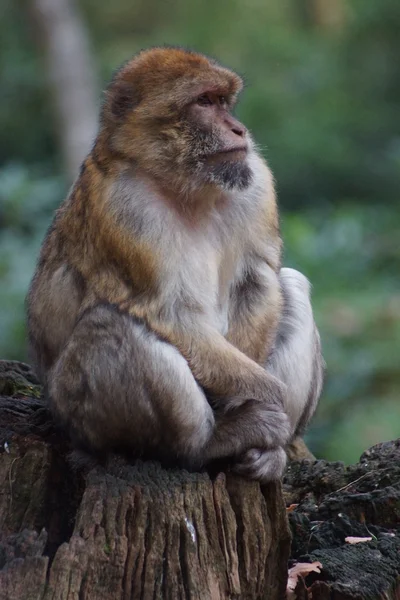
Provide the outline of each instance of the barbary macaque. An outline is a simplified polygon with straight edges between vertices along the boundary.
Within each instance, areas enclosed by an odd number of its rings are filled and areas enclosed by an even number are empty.
[[[231,113],[243,84],[239,76],[203,55],[179,48],[154,48],[138,54],[118,71],[107,88],[97,137],[66,200],[57,211],[42,248],[28,297],[28,317],[30,348],[38,374],[43,381],[53,414],[66,426],[75,444],[95,452],[121,451],[197,470],[217,459],[230,459],[239,473],[264,481],[281,477],[286,461],[285,449],[304,429],[313,413],[321,391],[323,364],[318,333],[314,323],[307,279],[296,270],[281,267],[281,241],[272,173],[257,151],[249,132]]]

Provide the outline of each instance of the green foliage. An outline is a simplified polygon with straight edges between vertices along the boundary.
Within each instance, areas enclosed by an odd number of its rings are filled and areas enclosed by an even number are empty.
[[[316,453],[331,459],[354,460],[367,445],[400,434],[399,371],[400,339],[400,295],[398,283],[400,260],[398,195],[400,166],[400,72],[397,65],[400,52],[400,3],[396,0],[330,0],[342,17],[335,26],[319,24],[311,0],[285,0],[278,2],[227,0],[135,0],[81,0],[80,4],[87,24],[103,81],[109,80],[112,70],[140,48],[163,43],[181,44],[212,54],[242,74],[248,85],[237,114],[253,131],[257,141],[270,162],[277,179],[286,252],[285,263],[300,269],[313,281],[313,298],[328,367],[324,396],[308,440]],[[0,9],[0,356],[25,359],[24,300],[43,236],[55,208],[65,195],[66,186],[60,167],[57,125],[46,80],[46,71],[25,3],[5,0]]]
[[[394,218],[393,211],[387,207],[370,206],[362,207],[355,203],[347,203],[330,210],[315,209],[302,213],[284,215],[282,227],[286,245],[286,264],[302,270],[313,281],[313,304],[322,339],[327,368],[326,384],[322,401],[309,436],[309,442],[317,454],[334,459],[353,460],[369,445],[398,435],[400,424],[400,373],[399,368],[400,342],[400,294],[398,284],[398,270],[400,262],[400,246],[398,242],[399,218]]]
[[[23,165],[8,165],[0,170],[0,282],[1,287],[0,304],[0,356],[12,359],[26,359],[26,340],[24,310],[24,301],[35,266],[40,246],[50,220],[51,213],[57,206],[58,201],[65,192],[65,185],[61,176],[51,176],[35,175]]]

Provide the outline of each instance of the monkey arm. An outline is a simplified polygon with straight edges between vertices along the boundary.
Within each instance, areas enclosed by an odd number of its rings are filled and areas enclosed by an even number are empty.
[[[279,278],[271,269],[269,284],[262,287],[261,272],[250,274],[238,296],[241,301],[236,302],[228,338],[233,344],[262,365],[273,375],[287,386],[285,408],[289,416],[293,432],[303,431],[314,412],[322,389],[324,362],[322,356],[319,334],[315,324],[310,298],[310,284],[304,275],[294,269],[282,268],[279,273]],[[281,304],[278,309],[274,303],[274,299]],[[278,297],[276,286],[280,289]]]
[[[310,297],[310,286],[308,281],[300,272],[287,268],[281,268],[279,276],[283,297],[283,308],[273,349],[265,365],[268,372],[279,378],[287,387],[285,410],[289,418],[291,437],[291,442],[285,449],[291,459],[311,458],[311,454],[298,436],[303,434],[306,426],[315,411],[322,389],[324,366],[319,335],[314,320]],[[255,478],[273,477],[279,469],[281,456],[276,450],[255,448],[245,453],[235,468],[239,473]]]
[[[192,372],[199,385],[209,394],[220,402],[227,401],[235,402],[239,404],[248,399],[255,399],[261,401],[266,401],[280,411],[285,401],[285,385],[233,345],[221,334],[204,319],[180,311],[179,319],[175,323],[163,321],[132,307],[129,312],[133,315],[144,320],[151,329],[163,339],[175,346],[187,361]]]
[[[262,162],[261,169],[264,179],[264,192],[258,214],[255,220],[253,234],[243,255],[243,264],[241,276],[235,283],[230,296],[228,340],[236,347],[263,367],[274,343],[282,310],[282,293],[279,275],[281,260],[282,242],[279,231],[278,211],[272,177],[266,164]]]
[[[229,327],[227,338],[233,345],[259,364],[264,365],[270,350],[274,343],[279,323],[279,319],[282,309],[282,293],[278,276],[274,269],[264,261],[259,260],[251,262],[251,268],[247,269],[245,278],[241,280],[236,287],[235,292],[232,296],[229,319]]]

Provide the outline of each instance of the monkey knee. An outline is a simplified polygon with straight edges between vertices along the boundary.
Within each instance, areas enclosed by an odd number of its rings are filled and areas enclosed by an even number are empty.
[[[307,278],[301,273],[293,269],[286,268],[282,268],[280,274],[280,279],[284,302],[282,318],[280,324],[280,332],[285,339],[290,338],[291,342],[303,347],[310,345],[314,336],[314,329],[315,329],[313,312],[311,302],[311,287]]]
[[[285,289],[291,289],[296,290],[300,292],[309,298],[311,294],[311,285],[308,279],[301,272],[291,268],[285,267],[281,268],[279,276],[281,283]]]

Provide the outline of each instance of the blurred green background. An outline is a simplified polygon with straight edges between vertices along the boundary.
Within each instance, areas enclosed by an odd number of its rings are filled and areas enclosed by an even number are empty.
[[[400,435],[400,290],[398,278],[400,266],[400,231],[399,194],[400,172],[400,4],[399,0],[194,0],[1,0],[0,13],[0,357],[26,360],[26,335],[24,321],[24,299],[42,240],[55,208],[64,197],[79,162],[90,144],[102,90],[116,67],[141,48],[164,43],[184,45],[212,55],[241,74],[247,83],[237,114],[252,131],[276,175],[285,244],[285,264],[301,269],[313,282],[313,299],[328,368],[325,390],[307,440],[318,457],[353,462],[368,445]],[[74,130],[84,139],[74,149]]]

